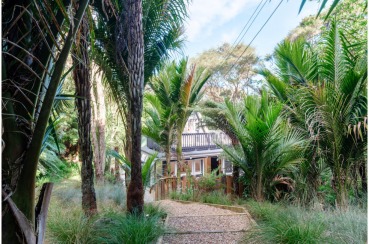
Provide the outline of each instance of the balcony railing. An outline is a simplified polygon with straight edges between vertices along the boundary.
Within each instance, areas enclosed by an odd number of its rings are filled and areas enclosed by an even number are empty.
[[[203,150],[212,150],[220,148],[215,144],[217,143],[227,145],[231,145],[231,140],[226,134],[222,133],[183,133],[182,136],[182,151],[184,152],[188,151]],[[156,142],[149,138],[148,137],[147,142],[148,148],[158,151],[162,151],[160,147]],[[176,145],[172,145],[172,151],[176,151]]]

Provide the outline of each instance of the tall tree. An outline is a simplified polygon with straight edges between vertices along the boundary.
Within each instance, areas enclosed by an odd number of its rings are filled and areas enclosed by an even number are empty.
[[[135,164],[140,161],[140,154],[132,153],[140,151],[141,142],[139,142],[141,130],[142,91],[149,78],[160,65],[162,61],[170,55],[170,51],[178,48],[181,44],[182,27],[184,19],[186,15],[186,2],[182,0],[171,1],[161,0],[154,1],[145,1],[138,3],[130,1],[120,1],[112,3],[111,1],[94,1],[94,8],[97,13],[97,23],[95,27],[96,41],[93,47],[95,51],[94,59],[104,72],[107,77],[108,86],[113,95],[114,99],[118,104],[119,111],[125,126],[126,137],[125,148],[125,152],[126,158],[131,159],[135,158]],[[136,183],[131,181],[131,187],[129,191],[131,195],[126,199],[129,203],[128,210],[133,212],[133,208],[138,208],[138,212],[142,210],[142,189],[140,185],[135,194],[133,191]],[[143,34],[144,46],[137,48],[138,42],[131,43],[131,39],[136,37],[133,28],[134,24],[138,28],[142,30],[138,32]],[[143,15],[134,16],[135,13],[129,13],[128,7],[134,7],[133,11],[138,11],[137,6],[143,7]],[[132,172],[132,177],[139,177],[138,166],[134,165]],[[134,48],[138,52],[142,49],[143,55],[142,61],[137,55],[138,53],[132,53],[130,48]],[[141,23],[133,23],[129,17],[134,17],[139,19]],[[133,61],[141,62],[138,67]]]
[[[255,83],[254,76],[255,74],[253,66],[257,64],[259,60],[255,53],[255,49],[242,44],[240,44],[233,46],[228,43],[224,43],[219,47],[205,51],[195,58],[193,62],[199,66],[208,69],[212,75],[206,86],[207,89],[206,94],[211,100],[220,101],[224,101],[224,97],[227,97],[233,101],[237,101],[242,100],[243,96],[257,90]]]
[[[78,142],[79,150],[79,154],[82,164],[81,163],[82,199],[82,208],[87,216],[94,214],[97,210],[96,197],[94,187],[94,175],[92,162],[93,156],[91,141],[91,70],[88,50],[89,46],[89,30],[87,13],[84,16],[76,39],[75,46],[72,53],[74,69],[73,74],[76,90],[76,105],[78,113],[78,130],[79,138]]]
[[[365,136],[367,123],[367,106],[366,93],[363,88],[367,83],[367,67],[366,54],[351,52],[347,40],[333,21],[330,29],[323,34],[321,39],[322,51],[317,54],[306,49],[306,45],[286,42],[280,44],[277,50],[277,75],[270,73],[265,78],[278,98],[283,94],[287,100],[296,102],[287,104],[293,115],[298,115],[300,122],[307,124],[306,133],[319,132],[314,141],[319,144],[319,148],[322,152],[322,157],[329,167],[333,175],[332,186],[336,193],[337,206],[345,208],[348,204],[348,191],[350,187],[352,167],[363,161],[357,159],[356,155],[363,155],[366,147],[366,140]],[[364,51],[367,46],[357,43]],[[302,56],[296,53],[311,54]],[[367,178],[362,176],[363,181]]]
[[[142,133],[156,142],[163,150],[165,154],[166,162],[166,166],[164,169],[164,177],[168,174],[167,170],[171,160],[172,146],[174,144],[176,135],[175,130],[176,117],[175,112],[175,106],[172,102],[168,103],[168,99],[171,95],[171,90],[167,90],[171,84],[165,84],[166,86],[158,88],[154,88],[153,90],[156,91],[154,94],[150,93],[145,94],[146,105],[144,110],[147,117],[145,120],[144,125],[142,129]],[[163,83],[159,83],[155,85],[164,85]],[[169,80],[167,78],[164,82]]]
[[[94,152],[94,160],[95,172],[96,180],[100,182],[104,180],[105,159],[106,147],[105,133],[106,115],[104,88],[102,84],[102,78],[103,80],[102,72],[98,70],[97,66],[93,64],[93,80],[92,78],[93,83],[91,87],[91,94],[93,106],[92,107],[92,118],[91,125],[92,141]]]
[[[176,69],[178,74],[180,78],[180,91],[178,99],[176,103],[176,114],[177,118],[176,125],[176,131],[177,135],[176,138],[177,142],[176,149],[178,165],[177,166],[178,169],[183,165],[182,150],[182,135],[186,124],[188,119],[195,109],[199,103],[203,96],[205,92],[203,88],[206,83],[209,79],[210,75],[207,71],[202,68],[198,68],[194,65],[188,68],[188,60],[186,59],[181,60]],[[177,175],[178,181],[180,178],[180,171],[181,170],[177,170]]]
[[[122,55],[122,48],[126,45],[128,54],[127,63],[129,97],[128,95],[129,118],[128,116],[129,123],[130,140],[131,148],[129,161],[131,162],[131,179],[127,193],[127,210],[132,213],[135,212],[142,213],[144,200],[143,198],[144,192],[142,179],[141,156],[141,120],[143,105],[144,75],[144,42],[142,24],[142,0],[129,0],[125,2],[125,8],[126,10],[121,13],[117,29],[121,34],[117,36],[116,43],[118,50],[118,56]]]
[[[118,32],[116,32],[117,21],[117,17],[124,9],[123,2],[116,2],[112,5],[110,1],[95,1],[93,5],[97,15],[97,23],[95,27],[96,40],[93,48],[94,52],[94,59],[103,71],[107,79],[108,87],[115,101],[118,105],[118,110],[124,124],[126,137],[124,151],[126,157],[130,158],[131,147],[130,138],[130,122],[128,108],[129,91],[128,86],[127,59],[128,52],[121,52],[121,56],[117,56],[117,47],[112,40],[116,40]],[[183,21],[187,14],[186,9],[186,0],[180,0],[168,1],[164,0],[157,0],[153,1],[143,1],[143,14],[144,44],[144,61],[145,85],[153,74],[161,65],[163,60],[169,57],[172,51],[176,50],[182,45]]]

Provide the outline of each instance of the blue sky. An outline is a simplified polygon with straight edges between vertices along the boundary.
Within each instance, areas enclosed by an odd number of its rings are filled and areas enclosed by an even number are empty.
[[[193,57],[205,50],[216,47],[225,42],[233,43],[252,14],[261,0],[193,0],[189,7],[189,19],[185,25],[187,40],[185,43],[184,53],[186,56]],[[289,31],[296,27],[303,18],[309,15],[317,13],[319,5],[316,1],[312,2],[308,1],[303,10],[299,15],[298,12],[301,0],[284,0],[279,8],[251,45],[256,48],[257,54],[262,56],[272,53],[276,44],[282,40],[287,35]],[[248,44],[273,11],[275,7],[279,4],[280,0],[269,0],[243,39],[243,43]]]

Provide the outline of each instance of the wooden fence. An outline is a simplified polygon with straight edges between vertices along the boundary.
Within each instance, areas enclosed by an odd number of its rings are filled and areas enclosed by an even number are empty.
[[[156,184],[153,186],[154,194],[155,201],[166,199],[169,199],[171,192],[177,191],[177,177],[166,177],[158,180]],[[243,193],[244,188],[242,183],[239,183],[239,192],[235,193],[233,189],[233,176],[223,176],[219,181],[220,188],[223,189],[225,194],[233,194],[241,197]],[[192,190],[199,192],[200,189],[196,183],[196,179],[192,176],[192,180],[187,180],[187,177],[182,177],[180,183],[180,188],[182,192],[189,188],[192,188]]]

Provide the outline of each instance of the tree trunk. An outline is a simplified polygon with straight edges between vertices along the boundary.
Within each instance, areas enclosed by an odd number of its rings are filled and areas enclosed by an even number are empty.
[[[178,130],[180,131],[177,131],[177,145],[176,149],[177,157],[177,188],[179,189],[181,185],[181,174],[180,170],[183,165],[182,158],[182,131]]]
[[[163,167],[163,176],[168,176],[168,168],[170,165],[171,158],[170,145],[165,149],[165,151],[166,165],[167,166]],[[178,166],[177,168],[177,173],[178,171]]]
[[[232,169],[233,183],[234,194],[238,196],[240,196],[241,195],[239,191],[240,191],[239,186],[239,180],[240,168],[238,166],[234,165],[233,165]],[[228,133],[228,135],[231,139],[232,146],[234,147],[238,145],[239,144],[239,140],[232,134]]]
[[[259,160],[259,156],[260,155],[256,154],[257,168],[257,172],[256,193],[256,199],[259,203],[260,202],[264,200],[263,189],[263,183],[262,178],[263,170],[260,164]]]
[[[92,90],[91,96],[93,97],[92,102],[93,100],[93,112],[92,129],[92,133],[94,153],[94,160],[96,180],[100,182],[104,180],[105,153],[106,149],[105,136],[105,130],[106,112],[103,88],[101,81],[102,77],[101,73],[97,71],[97,67],[93,68],[94,75],[93,79],[94,83],[91,90]]]
[[[129,110],[131,114],[131,142],[132,146],[130,162],[131,160],[131,180],[128,188],[127,197],[127,210],[131,213],[135,212],[141,214],[143,211],[144,197],[144,191],[142,179],[141,158],[141,119],[143,106],[142,102],[144,85],[144,53],[142,19],[142,0],[126,0],[127,12],[127,16],[124,17],[128,24],[127,23],[128,31],[127,41],[128,47],[128,60],[129,82]]]
[[[347,209],[348,205],[348,193],[346,187],[346,180],[347,178],[345,174],[341,168],[337,169],[333,172],[333,188],[336,193],[336,203],[337,207],[343,210]]]
[[[116,182],[120,182],[121,181],[120,176],[120,170],[119,161],[116,157],[115,162],[114,169]],[[116,146],[114,149],[118,154],[119,152],[119,147]]]
[[[91,86],[90,79],[90,65],[88,53],[88,36],[89,32],[87,15],[84,15],[79,31],[79,35],[76,39],[76,45],[73,51],[73,64],[75,68],[73,71],[73,77],[75,82],[76,92],[76,105],[78,112],[78,126],[79,142],[78,140],[80,159],[82,162],[81,172],[82,186],[82,207],[86,215],[89,216],[97,212],[97,207],[94,186],[94,177],[92,163],[92,158],[93,154],[92,150],[90,134],[91,130],[91,97],[90,90]],[[75,57],[77,57],[84,63],[82,63]]]
[[[359,167],[359,172],[361,179],[361,183],[362,191],[363,193],[367,193],[367,175],[366,166],[366,162],[362,162],[360,166]]]
[[[241,196],[239,187],[239,167],[235,165],[234,164],[232,168],[233,184],[234,194],[238,196]]]

